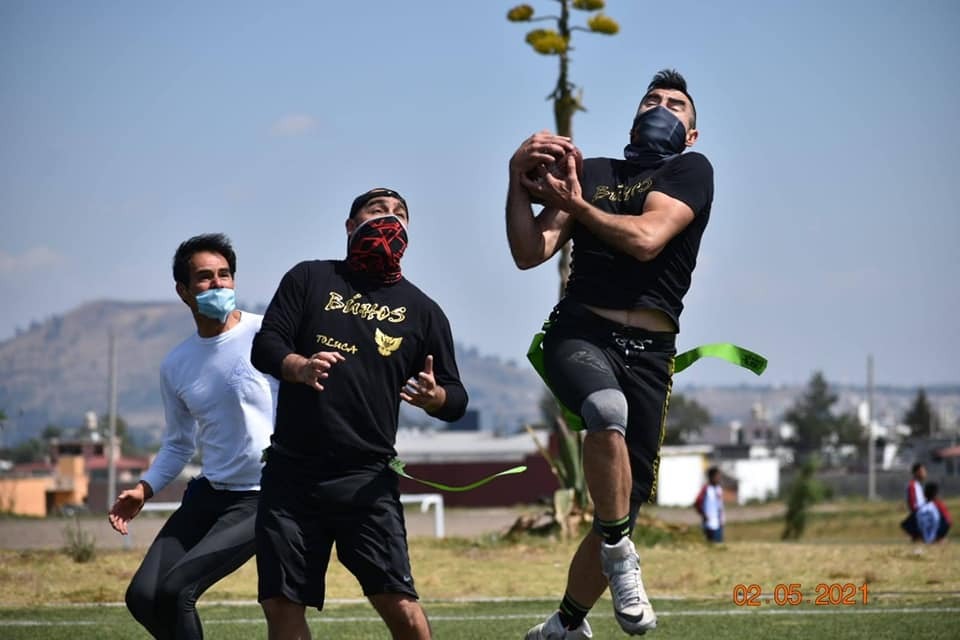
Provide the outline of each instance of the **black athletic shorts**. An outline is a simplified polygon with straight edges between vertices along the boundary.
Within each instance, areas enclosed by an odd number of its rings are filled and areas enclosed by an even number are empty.
[[[271,446],[263,472],[256,528],[256,542],[259,602],[280,596],[294,602],[322,609],[325,595],[325,576],[334,542],[338,559],[358,580],[366,596],[387,593],[402,593],[418,598],[411,573],[402,505],[399,500],[398,477],[384,462],[369,463],[336,470],[308,458],[282,454]]]
[[[651,499],[655,492],[659,458],[672,383],[673,363],[675,353],[675,333],[655,332],[624,326],[597,315],[575,302],[565,299],[558,304],[551,315],[551,323],[543,342],[545,371],[549,386],[563,405],[580,416],[582,403],[590,394],[603,389],[619,389],[627,399],[628,411],[625,437],[629,452],[633,482],[631,497],[631,511],[634,515],[639,505]]]

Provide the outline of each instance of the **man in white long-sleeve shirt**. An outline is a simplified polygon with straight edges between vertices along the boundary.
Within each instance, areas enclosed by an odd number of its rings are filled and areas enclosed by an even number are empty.
[[[180,508],[169,518],[148,551],[126,592],[126,604],[133,615],[155,638],[201,639],[202,630],[195,602],[205,590],[252,558],[255,550],[254,528],[260,484],[262,450],[268,446],[274,418],[277,381],[257,371],[250,363],[251,344],[263,317],[236,309],[234,290],[236,255],[227,238],[221,234],[197,235],[182,243],[174,256],[173,271],[178,296],[191,309],[198,331],[168,353],[161,366],[161,385],[167,428],[159,454],[135,487],[122,492],[108,514],[112,527],[123,534],[148,499],[178,476],[199,448],[202,459],[202,474],[189,482]]]

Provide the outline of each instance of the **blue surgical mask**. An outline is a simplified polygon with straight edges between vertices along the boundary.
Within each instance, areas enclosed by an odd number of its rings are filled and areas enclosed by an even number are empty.
[[[659,105],[637,115],[633,123],[631,143],[623,149],[626,160],[651,165],[668,159],[683,152],[686,147],[686,130],[681,120],[667,108]]]
[[[231,312],[236,309],[236,299],[234,289],[226,288],[217,288],[213,289],[209,289],[195,296],[198,312],[203,315],[210,318],[215,319],[222,323],[225,323]]]

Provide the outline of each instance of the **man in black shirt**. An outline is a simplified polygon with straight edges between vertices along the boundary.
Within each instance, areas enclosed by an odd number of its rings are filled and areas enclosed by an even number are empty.
[[[294,266],[283,278],[269,306],[253,345],[252,361],[257,368],[281,379],[275,429],[264,470],[257,526],[258,597],[266,614],[269,639],[310,638],[304,607],[323,608],[324,580],[332,545],[336,542],[338,558],[354,575],[395,638],[429,639],[430,628],[413,585],[397,476],[387,465],[394,456],[400,400],[424,409],[429,415],[451,422],[464,415],[468,397],[459,378],[449,322],[437,304],[401,275],[400,261],[407,244],[408,211],[405,200],[393,190],[377,188],[356,197],[347,220],[348,250],[347,260],[307,261]]]
[[[506,220],[509,245],[517,266],[525,270],[547,261],[572,237],[573,245],[571,272],[565,296],[555,308],[543,342],[545,378],[560,402],[581,418],[586,429],[582,464],[595,508],[594,527],[581,544],[571,562],[566,593],[556,614],[527,632],[527,639],[590,638],[591,632],[585,616],[609,584],[616,620],[627,634],[641,634],[656,627],[656,617],[643,588],[638,555],[630,537],[639,507],[653,495],[671,381],[682,298],[689,288],[701,237],[708,221],[713,194],[713,168],[702,154],[682,152],[697,140],[695,107],[680,73],[665,69],[654,76],[635,116],[624,159],[592,158],[579,162],[579,153],[569,139],[541,132],[526,140],[511,158]],[[535,216],[530,203],[544,203],[544,208]]]

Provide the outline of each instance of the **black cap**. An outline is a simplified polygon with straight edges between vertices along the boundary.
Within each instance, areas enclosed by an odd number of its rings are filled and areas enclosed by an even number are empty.
[[[409,210],[406,202],[402,196],[395,191],[388,188],[374,188],[356,197],[351,206],[349,216],[351,219],[371,200],[378,197],[393,197],[399,200],[407,211],[409,216]]]

